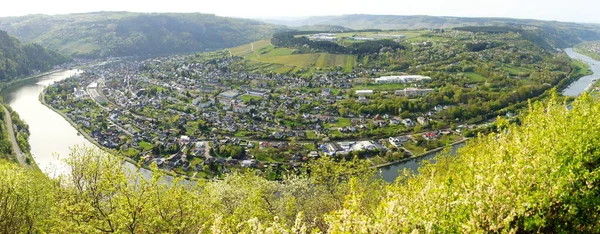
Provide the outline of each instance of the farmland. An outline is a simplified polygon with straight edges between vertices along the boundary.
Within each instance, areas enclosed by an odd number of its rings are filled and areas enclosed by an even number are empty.
[[[302,70],[309,72],[316,68],[319,69],[341,69],[349,73],[357,64],[357,57],[353,55],[321,53],[295,54],[295,49],[285,48],[277,48],[271,44],[269,40],[263,40],[233,48],[229,50],[231,55],[243,57],[251,62],[249,64],[254,70],[263,71],[268,71],[280,73],[295,72]]]

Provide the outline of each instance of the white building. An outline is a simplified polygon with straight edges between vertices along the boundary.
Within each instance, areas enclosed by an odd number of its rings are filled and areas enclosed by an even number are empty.
[[[255,90],[249,89],[248,91],[247,89],[247,94],[252,96],[256,96],[261,97],[267,96],[267,91],[259,90]]]
[[[310,36],[309,39],[315,41],[326,41],[333,42],[337,41],[337,39],[336,34],[328,33],[318,33],[320,34],[315,34]]]
[[[418,117],[417,120],[418,123],[422,125],[427,125],[429,124],[429,120],[423,117]]]
[[[372,95],[374,93],[373,90],[356,90],[356,95],[362,95],[360,96],[368,95]]]
[[[400,83],[409,83],[418,81],[431,79],[431,78],[427,76],[415,75],[404,75],[402,76],[385,76],[378,78],[374,78],[375,83],[379,84]]]
[[[406,88],[402,90],[396,90],[395,93],[397,95],[409,97],[422,96],[423,96],[430,93],[436,91],[433,89],[426,89],[410,88]]]
[[[80,98],[82,98],[86,96],[88,94],[83,90],[79,90],[76,88],[74,88],[74,93],[73,93],[75,97],[79,99]]]

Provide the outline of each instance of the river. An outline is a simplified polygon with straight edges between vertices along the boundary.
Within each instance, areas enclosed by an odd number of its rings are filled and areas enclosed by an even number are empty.
[[[29,141],[31,146],[31,152],[34,159],[40,169],[45,173],[51,177],[55,177],[66,172],[67,167],[61,160],[69,155],[73,146],[97,147],[82,136],[79,135],[77,130],[67,122],[64,118],[42,104],[39,100],[39,96],[45,87],[53,83],[67,78],[80,72],[77,70],[66,70],[42,76],[12,85],[4,89],[1,94],[7,104],[20,115],[21,118],[29,125],[30,135]],[[125,167],[130,170],[135,170],[136,166],[130,163],[124,163]],[[150,171],[142,169],[142,173],[147,177],[151,175]]]
[[[12,107],[29,126],[31,151],[34,158],[41,170],[51,177],[65,173],[66,167],[60,159],[68,156],[73,146],[77,145],[91,147],[97,147],[78,134],[77,130],[59,115],[40,103],[38,97],[45,87],[53,83],[67,78],[79,72],[76,70],[67,70],[43,76],[12,85],[1,92],[5,102]],[[385,167],[380,169],[382,177],[387,181],[393,181],[405,167],[416,172],[422,160],[429,160],[435,157],[436,153],[432,153],[425,156]],[[594,75],[590,75],[581,78],[563,91],[563,95],[576,96],[583,92],[592,82]],[[600,62],[589,57],[575,52],[569,48],[564,51],[572,58],[581,60],[589,64],[592,71],[596,74],[600,74]],[[135,165],[125,162],[126,168],[135,170]],[[465,144],[453,145],[452,153]],[[142,169],[142,173],[147,177],[151,175],[150,171]],[[169,181],[173,178],[168,177]]]
[[[600,78],[600,62],[588,56],[576,52],[571,48],[565,49],[565,51],[571,58],[583,61],[589,65],[594,74],[583,77],[574,82],[570,85],[563,91],[563,95],[568,96],[577,96],[582,93],[592,84],[594,79]]]
[[[595,60],[592,58],[576,52],[571,47],[564,50],[571,58],[583,61],[589,65],[594,74],[583,77],[574,82],[563,91],[563,95],[570,96],[577,96],[584,92],[593,82],[594,79],[600,78],[600,62]],[[392,182],[397,178],[402,170],[406,168],[416,173],[419,167],[424,160],[432,160],[438,153],[431,153],[422,157],[381,168],[380,169],[380,174],[385,181]],[[451,153],[454,154],[460,147],[464,146],[464,142],[453,146]]]

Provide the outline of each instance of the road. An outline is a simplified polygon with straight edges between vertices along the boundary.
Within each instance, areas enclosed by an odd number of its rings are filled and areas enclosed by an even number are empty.
[[[15,136],[15,132],[13,128],[13,125],[10,113],[7,108],[3,105],[2,107],[4,111],[4,114],[6,122],[8,133],[11,143],[13,151],[14,152],[17,159],[22,166],[28,168],[29,166],[26,162],[25,158],[26,156],[21,150]]]
[[[254,50],[254,46],[252,42],[251,44],[251,51],[255,53],[257,56],[258,57],[260,57],[260,55]]]

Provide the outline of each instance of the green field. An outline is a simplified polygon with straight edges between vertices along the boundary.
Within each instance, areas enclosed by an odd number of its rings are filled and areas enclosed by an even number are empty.
[[[316,134],[315,131],[308,131],[304,132],[306,133],[306,138],[310,140],[317,140],[319,139]]]
[[[509,72],[510,75],[517,76],[524,73],[527,73],[532,72],[529,69],[521,67],[510,66],[506,65],[507,66],[503,66],[502,69],[508,72]]]
[[[352,125],[351,120],[347,118],[338,118],[338,120],[336,124],[337,127],[348,127]]]
[[[464,73],[466,77],[467,77],[473,81],[474,82],[484,82],[488,79],[485,77],[480,75],[480,74],[472,72],[468,72]]]
[[[141,141],[140,143],[139,141],[139,146],[143,148],[143,149],[147,151],[147,150],[151,150],[153,147],[154,146],[150,143],[145,141]]]
[[[238,97],[238,99],[239,99],[246,102],[251,100],[252,99],[256,100],[256,101],[264,99],[262,98],[257,96],[247,95],[249,94],[245,94]]]
[[[229,49],[230,53],[235,56],[239,56],[243,57],[249,61],[254,70],[269,71],[280,73],[297,72],[302,69],[315,69],[313,68],[323,69],[341,67],[344,71],[349,72],[357,65],[357,57],[352,55],[321,53],[307,54],[293,54],[295,50],[288,48],[277,48],[270,44],[270,40],[262,40],[256,42]]]
[[[245,57],[255,53],[254,52],[258,52],[259,51],[264,47],[266,47],[270,45],[270,40],[266,39],[268,40],[264,40],[258,41],[248,44],[233,48],[229,49],[232,55]],[[254,51],[253,53],[252,48],[254,48]]]
[[[91,43],[87,43],[76,41],[72,41],[61,46],[59,50],[66,53],[73,53],[77,52],[82,53],[90,53],[97,50],[101,50],[103,48],[97,44]]]

